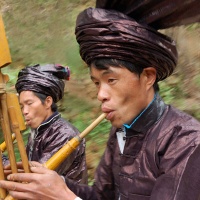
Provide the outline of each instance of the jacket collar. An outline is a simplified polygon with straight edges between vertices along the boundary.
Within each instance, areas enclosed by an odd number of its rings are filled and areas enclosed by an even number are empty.
[[[163,113],[166,107],[166,105],[162,100],[158,93],[156,93],[153,100],[152,101],[147,107],[147,108],[142,111],[133,121],[131,124],[131,125],[124,124],[124,128],[126,133],[126,137],[130,137],[134,135],[143,134],[144,134],[148,131],[151,126],[159,120]]]
[[[45,128],[51,124],[52,123],[59,118],[60,118],[61,114],[60,116],[60,112],[59,114],[57,111],[55,112],[46,120],[37,128],[37,131],[41,130],[40,131],[44,128]]]

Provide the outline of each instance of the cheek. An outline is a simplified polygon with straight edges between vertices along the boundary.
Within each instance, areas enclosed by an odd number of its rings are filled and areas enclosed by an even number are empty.
[[[44,116],[46,112],[43,106],[36,106],[31,108],[32,116],[33,117],[37,120],[38,119],[44,118],[42,117]]]
[[[122,88],[118,94],[118,98],[122,100],[123,98],[123,101],[133,102],[134,101],[142,94],[142,90],[139,84],[135,84],[128,82],[126,87]]]
[[[137,113],[141,108],[142,103],[143,105],[144,97],[144,92],[142,88],[137,84],[136,86],[136,84],[129,87],[127,87],[127,89],[122,90],[116,99],[117,105],[118,103],[118,108],[124,113],[130,113],[131,110],[133,113]]]

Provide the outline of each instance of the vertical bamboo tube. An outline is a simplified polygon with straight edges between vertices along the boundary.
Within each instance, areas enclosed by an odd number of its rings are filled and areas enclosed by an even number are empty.
[[[11,63],[11,56],[10,54],[8,42],[6,37],[4,25],[3,20],[1,14],[0,15],[0,67],[5,67],[7,65]]]
[[[1,97],[1,102],[0,117],[2,129],[4,136],[4,137],[7,147],[8,154],[11,167],[11,169],[13,173],[17,173],[17,168],[15,156],[13,145],[11,134],[10,124],[9,120],[7,107],[6,102],[6,94],[2,94],[0,97]]]
[[[23,130],[27,129],[26,128],[22,114],[20,106],[18,101],[18,97],[16,94],[12,93],[7,93],[7,106],[10,119],[11,123],[12,131],[15,133],[18,146],[18,147],[22,161],[23,167],[25,172],[28,173],[30,172],[29,166],[28,159],[25,148],[25,145],[20,131]]]
[[[13,147],[11,133],[10,126],[6,104],[6,95],[5,90],[6,76],[3,76],[0,69],[0,117],[1,125],[4,136],[5,141],[7,148],[10,162],[12,171],[13,173],[17,172],[17,166],[15,160],[14,148]],[[0,15],[0,45],[0,68],[5,67],[6,66],[11,63],[11,58],[9,50],[9,48],[7,40],[5,33],[5,30],[3,20],[1,14]],[[4,195],[3,193],[1,199],[4,199]],[[2,166],[0,163],[0,167],[3,167],[3,163]],[[8,199],[7,196],[5,199],[9,200]],[[2,159],[0,162],[2,163]],[[12,200],[14,200],[13,197]],[[1,157],[1,152],[0,155]]]
[[[26,127],[23,115],[19,104],[18,95],[14,93],[7,93],[7,101],[6,99],[7,104],[7,108],[12,107],[14,107],[15,111],[15,118],[19,126],[20,131],[22,131],[26,129]]]
[[[18,146],[18,147],[22,161],[23,166],[24,170],[26,173],[30,173],[29,165],[28,160],[27,154],[26,153],[25,146],[20,130],[18,121],[17,121],[15,109],[14,107],[9,107],[8,110],[11,122],[13,132],[15,133]]]
[[[56,153],[45,163],[43,165],[47,168],[53,170],[54,170],[69,156],[72,151],[76,149],[76,148],[80,143],[82,139],[98,125],[106,116],[106,115],[107,114],[103,113],[94,121],[81,133],[77,136],[73,138],[67,143]],[[9,195],[7,195],[7,197],[3,200],[15,200]]]
[[[0,157],[1,155],[0,162],[0,180],[5,180],[4,172],[3,167],[3,163],[1,157],[2,159],[2,153],[0,149]],[[2,188],[0,188],[0,199],[4,199],[6,196],[6,190]]]

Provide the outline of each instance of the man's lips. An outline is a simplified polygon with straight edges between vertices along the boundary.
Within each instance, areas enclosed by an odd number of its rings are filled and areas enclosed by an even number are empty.
[[[106,117],[107,120],[111,120],[112,119],[114,114],[113,115],[114,111],[115,110],[108,109],[110,108],[102,107],[102,112],[106,113],[107,114]]]
[[[25,119],[27,125],[30,124],[31,120],[29,119]]]

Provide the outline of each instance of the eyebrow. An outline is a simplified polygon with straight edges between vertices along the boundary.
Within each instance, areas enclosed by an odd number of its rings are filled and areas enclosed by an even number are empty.
[[[25,103],[32,102],[34,100],[30,99],[25,100],[23,103]],[[21,104],[22,104],[22,103],[18,102]]]
[[[113,74],[112,73],[114,74],[115,72],[113,70],[109,69],[106,70],[105,69],[101,75],[102,76],[109,74]],[[91,75],[90,78],[93,79],[97,79]]]

